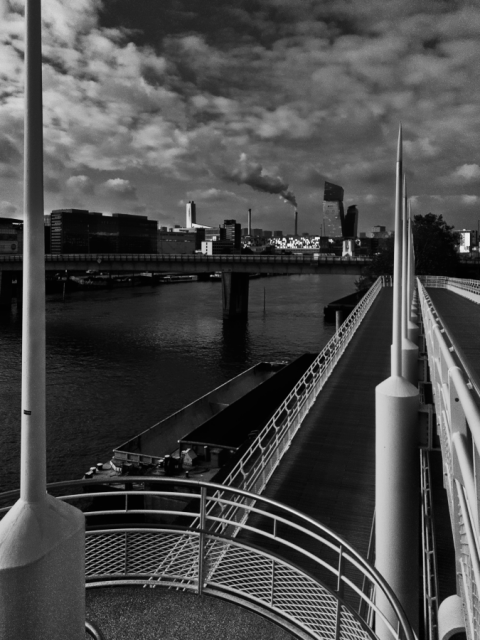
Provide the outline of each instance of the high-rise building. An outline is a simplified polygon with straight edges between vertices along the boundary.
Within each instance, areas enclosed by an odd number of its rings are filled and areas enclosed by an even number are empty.
[[[196,224],[196,206],[194,201],[189,201],[186,205],[186,228],[192,228],[193,225]]]
[[[234,248],[239,249],[241,246],[241,224],[236,222],[236,220],[225,220],[223,226],[225,230],[225,238],[233,243]]]
[[[343,237],[342,229],[344,217],[343,199],[344,195],[344,191],[342,187],[325,181],[323,209],[323,235],[330,237]]]
[[[344,219],[343,228],[343,234],[342,234],[344,238],[357,238],[358,220],[358,216],[359,214],[357,205],[352,205],[348,207],[347,212]]]

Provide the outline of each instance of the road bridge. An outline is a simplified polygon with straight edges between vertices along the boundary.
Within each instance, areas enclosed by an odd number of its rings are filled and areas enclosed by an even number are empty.
[[[322,274],[326,275],[349,274],[361,274],[362,270],[372,262],[370,257],[340,257],[318,254],[269,255],[257,254],[232,254],[208,256],[196,254],[50,254],[45,256],[45,271],[52,273],[76,273],[90,270],[120,273],[183,273],[194,274],[222,272],[222,290],[223,314],[225,318],[246,317],[248,312],[249,278],[250,274]],[[12,279],[18,279],[23,268],[23,255],[0,255],[0,306],[10,306],[12,294]]]

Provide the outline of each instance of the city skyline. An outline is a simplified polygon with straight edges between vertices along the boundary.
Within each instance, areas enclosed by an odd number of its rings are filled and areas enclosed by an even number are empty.
[[[404,2],[390,0],[351,4],[344,1],[290,3],[285,0],[246,0],[233,6],[223,1],[207,6],[195,0],[131,3],[126,0],[84,0],[67,7],[58,0],[43,0],[45,187],[45,212],[64,207],[143,214],[165,226],[184,223],[186,202],[195,200],[199,224],[214,225],[220,218],[234,218],[245,227],[248,209],[252,208],[252,226],[293,232],[295,207],[299,212],[299,232],[321,232],[324,181],[343,185],[346,205],[359,206],[359,231],[367,231],[374,225],[393,226],[395,144],[399,121],[403,121],[405,165],[413,213],[438,213],[457,228],[476,228],[480,213],[478,134],[480,86],[478,69],[480,9],[467,2]],[[0,103],[0,216],[22,216],[23,148],[23,2],[11,0],[0,7],[0,69],[4,86]]]

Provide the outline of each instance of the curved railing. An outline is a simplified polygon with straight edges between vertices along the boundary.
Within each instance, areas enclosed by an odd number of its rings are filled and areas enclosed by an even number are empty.
[[[447,490],[451,520],[453,525],[455,550],[460,578],[457,582],[460,586],[469,627],[467,634],[471,640],[479,639],[480,629],[480,532],[479,509],[480,491],[477,478],[480,461],[480,398],[457,352],[454,344],[445,329],[441,319],[424,286],[420,283],[419,290],[432,386],[445,475],[444,484]],[[422,279],[427,286],[435,286],[432,280]]]
[[[86,587],[125,585],[161,585],[214,595],[243,605],[260,613],[304,638],[351,640],[366,640],[377,637],[367,621],[376,616],[382,619],[393,639],[415,640],[409,624],[395,597],[379,573],[346,542],[323,525],[293,509],[268,499],[224,486],[187,479],[148,477],[128,477],[129,489],[119,488],[117,477],[105,481],[87,480],[49,484],[49,492],[83,510],[87,521],[86,544]],[[386,620],[369,594],[375,591],[385,593],[396,618],[394,624]],[[1,497],[15,499],[15,491]],[[366,581],[368,588],[362,590],[362,581]]]
[[[354,309],[295,386],[228,475],[222,482],[226,485],[239,488],[257,494],[261,493],[301,424],[362,321],[384,284],[383,278],[378,279]]]
[[[419,278],[425,287],[441,288],[445,288],[465,297],[477,303],[480,303],[480,280],[455,278],[442,276],[424,276]]]

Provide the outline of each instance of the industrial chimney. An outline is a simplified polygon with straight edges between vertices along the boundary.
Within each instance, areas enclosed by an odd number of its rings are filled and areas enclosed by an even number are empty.
[[[194,201],[189,201],[186,205],[186,228],[192,228],[193,224],[197,223],[196,222],[196,206]]]
[[[252,235],[251,218],[251,209],[248,209],[247,228],[247,235],[250,236]]]
[[[298,210],[295,210],[294,227],[294,236],[297,236],[298,234]]]

